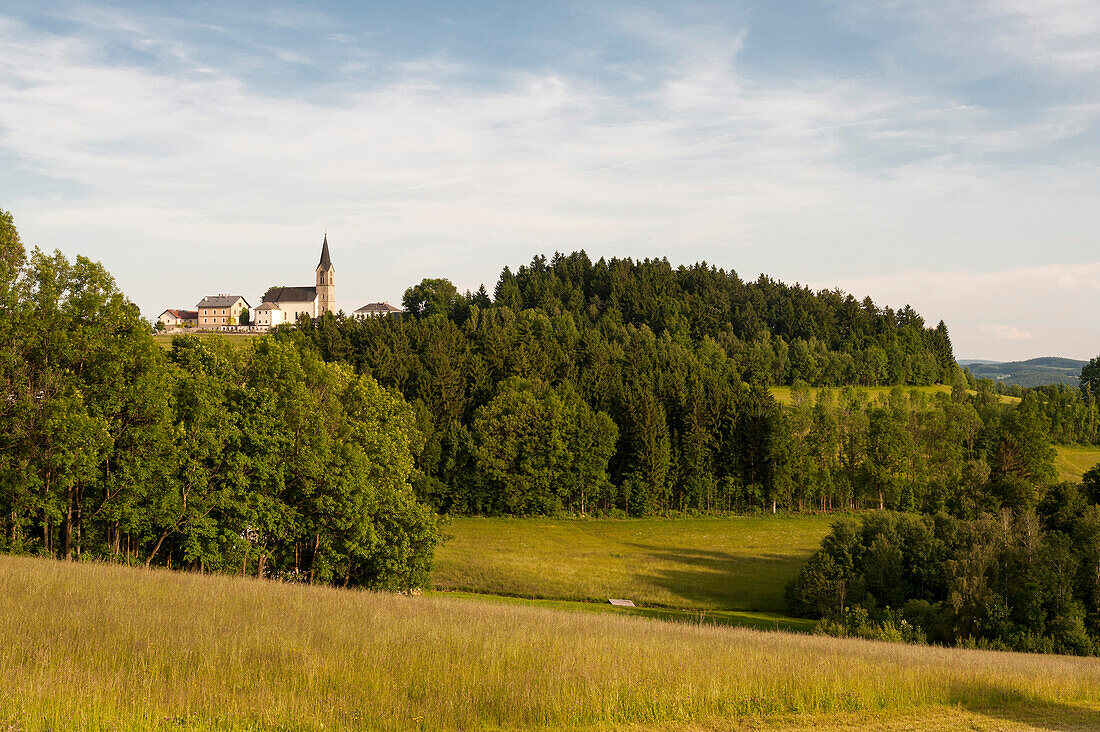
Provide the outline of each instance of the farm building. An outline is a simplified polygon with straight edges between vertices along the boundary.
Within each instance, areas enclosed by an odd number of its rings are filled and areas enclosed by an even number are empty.
[[[158,317],[158,321],[166,327],[181,327],[198,325],[198,311],[194,310],[171,309],[167,309]]]

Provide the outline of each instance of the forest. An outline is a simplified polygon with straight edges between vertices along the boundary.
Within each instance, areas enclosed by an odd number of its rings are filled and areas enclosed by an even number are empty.
[[[150,327],[101,265],[85,259],[25,252],[10,216],[0,211],[0,461],[0,551],[91,559],[390,589],[408,589],[426,584],[439,534],[435,512],[415,499],[409,480],[422,443],[413,411],[401,397],[345,366],[329,363],[285,340],[262,338],[243,349],[186,335],[177,339],[168,353],[154,342]]]
[[[942,512],[922,515],[875,512],[839,520],[787,590],[790,609],[800,615],[824,619],[818,629],[836,635],[1019,651],[1087,655],[1100,650],[1100,469],[1092,469],[1081,486],[1071,483],[1052,486],[1033,504],[1001,509],[967,520]]]
[[[441,513],[526,515],[562,512],[641,516],[674,512],[852,510],[871,507],[910,511],[949,510],[962,517],[994,509],[1027,487],[1054,481],[1054,441],[1092,441],[1095,410],[1072,390],[1029,393],[1016,406],[996,393],[994,382],[975,380],[955,364],[948,330],[942,322],[931,328],[908,306],[897,312],[841,293],[784,285],[764,277],[747,284],[734,274],[702,264],[674,269],[665,261],[591,260],[578,253],[503,272],[493,292],[460,293],[445,279],[427,279],[405,292],[406,317],[362,320],[329,317],[303,322],[279,334],[400,392],[414,408],[425,443],[414,482],[418,495]],[[791,384],[792,404],[781,406],[767,388]],[[893,386],[873,399],[860,387]],[[948,385],[938,394],[915,388],[935,383]]]

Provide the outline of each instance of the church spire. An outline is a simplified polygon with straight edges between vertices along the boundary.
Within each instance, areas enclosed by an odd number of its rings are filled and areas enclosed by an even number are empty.
[[[323,270],[329,269],[332,267],[327,238],[327,231],[325,234],[320,261],[318,267]]]

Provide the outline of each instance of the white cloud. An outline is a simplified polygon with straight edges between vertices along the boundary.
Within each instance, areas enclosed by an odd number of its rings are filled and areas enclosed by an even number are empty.
[[[1100,71],[1100,5],[1093,0],[930,0],[892,0],[888,2],[869,2],[853,0],[843,6],[844,17],[855,27],[887,27],[904,39],[926,50],[965,60],[956,67],[958,73],[971,73],[976,76],[1004,71],[997,63],[1039,68],[1069,75]]]
[[[982,330],[992,335],[993,339],[1014,341],[1017,340],[1026,340],[1031,338],[1030,332],[1011,326],[1001,324],[999,325],[988,325],[982,324],[980,326]]]

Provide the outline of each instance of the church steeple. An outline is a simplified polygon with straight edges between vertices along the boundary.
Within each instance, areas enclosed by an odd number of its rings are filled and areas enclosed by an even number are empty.
[[[336,313],[335,302],[334,269],[332,264],[326,232],[324,238],[320,260],[316,270],[316,312],[318,317],[325,312]]]
[[[325,270],[333,268],[332,267],[327,238],[327,232],[325,232],[321,256],[318,267]]]

